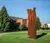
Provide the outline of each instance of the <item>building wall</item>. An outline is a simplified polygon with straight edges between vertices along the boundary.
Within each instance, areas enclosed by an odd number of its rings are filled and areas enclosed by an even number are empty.
[[[20,25],[24,24],[24,19],[17,19],[17,23],[20,23]]]
[[[49,26],[46,24],[41,24],[41,28],[47,28]]]
[[[47,24],[49,28],[50,28],[50,24]]]
[[[27,19],[26,23],[26,27],[28,27],[28,25],[29,21]]]

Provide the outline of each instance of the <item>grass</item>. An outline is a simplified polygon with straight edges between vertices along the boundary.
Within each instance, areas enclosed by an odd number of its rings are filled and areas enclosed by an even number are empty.
[[[50,43],[50,30],[39,30],[38,32],[37,30],[37,35],[41,35],[43,33],[47,33],[47,34],[43,36],[38,38],[39,39],[29,39],[27,34],[29,33],[26,31],[13,32],[8,33],[3,35],[0,35],[1,36],[0,39],[0,43]]]

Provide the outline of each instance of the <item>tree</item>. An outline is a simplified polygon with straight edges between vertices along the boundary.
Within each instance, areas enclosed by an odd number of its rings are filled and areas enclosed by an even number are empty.
[[[22,25],[21,26],[22,31],[23,30],[27,30],[26,25],[24,24]]]
[[[36,28],[38,31],[41,27],[41,23],[39,17],[37,17]]]
[[[0,22],[1,30],[6,31],[9,27],[9,22],[8,21],[9,17],[5,6],[3,6],[1,10],[0,17]]]
[[[11,19],[10,22],[10,27],[8,31],[16,31],[17,30],[17,26],[16,21]]]

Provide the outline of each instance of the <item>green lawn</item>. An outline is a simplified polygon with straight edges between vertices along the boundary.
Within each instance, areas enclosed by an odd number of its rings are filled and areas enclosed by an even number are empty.
[[[0,35],[0,43],[50,43],[50,30],[39,30],[38,32],[37,30],[37,35],[41,35],[43,33],[47,33],[47,34],[43,36],[38,38],[39,39],[29,39],[27,33],[28,35],[27,31],[25,31],[13,32],[7,33],[3,35]]]

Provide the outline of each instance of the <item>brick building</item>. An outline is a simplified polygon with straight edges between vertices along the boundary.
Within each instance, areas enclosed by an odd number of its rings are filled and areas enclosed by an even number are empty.
[[[45,30],[46,29],[48,28],[48,25],[46,24],[41,24],[41,28]]]
[[[17,22],[15,23],[20,23],[20,25],[24,24],[25,22],[23,18],[18,18],[10,16],[10,20],[12,21],[12,20]]]

